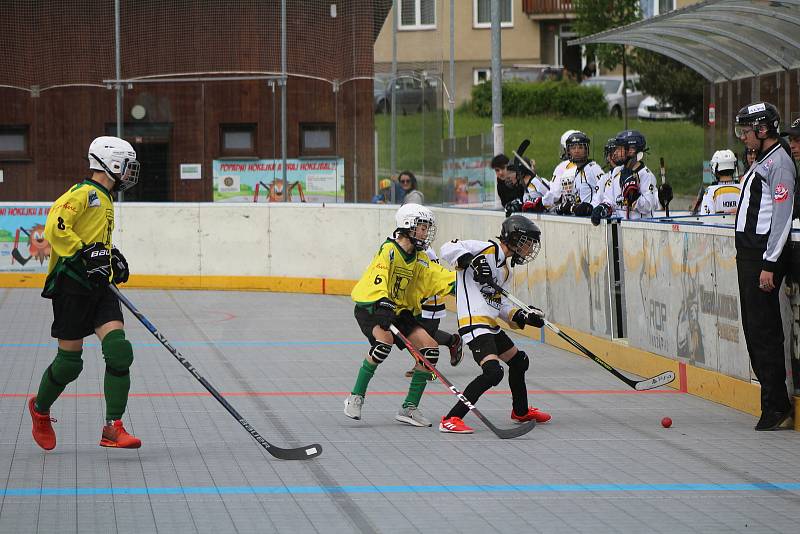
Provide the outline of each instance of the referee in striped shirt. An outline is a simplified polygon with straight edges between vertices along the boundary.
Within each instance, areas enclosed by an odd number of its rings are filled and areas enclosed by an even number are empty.
[[[783,330],[779,299],[779,289],[788,268],[788,239],[792,223],[796,170],[788,146],[778,134],[780,119],[778,111],[772,104],[761,102],[743,107],[735,117],[735,134],[747,147],[759,151],[756,160],[743,177],[742,190],[736,215],[735,245],[743,328],[747,347],[753,369],[761,385],[761,404],[762,414],[754,430],[775,430],[790,416],[792,407],[787,393]]]

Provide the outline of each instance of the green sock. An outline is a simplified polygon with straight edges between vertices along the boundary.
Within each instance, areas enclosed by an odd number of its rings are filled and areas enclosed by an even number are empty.
[[[377,365],[370,362],[365,358],[360,367],[356,383],[351,393],[356,395],[365,396],[369,382],[374,375]]]
[[[428,377],[432,374],[428,371],[421,371],[415,369],[407,395],[403,403],[404,408],[410,405],[419,406],[420,401],[428,381]]]
[[[116,420],[121,418],[125,411],[130,387],[130,375],[129,368],[133,358],[130,344],[125,338],[124,330],[113,330],[104,337],[102,344],[103,355],[107,363],[104,378],[104,395],[106,403],[106,420]],[[115,364],[113,367],[107,364],[111,363]]]
[[[76,351],[69,351],[58,348],[56,357],[43,374],[36,397],[35,408],[39,413],[47,413],[52,405],[64,390],[69,383],[77,379],[83,367],[82,354],[82,350]]]

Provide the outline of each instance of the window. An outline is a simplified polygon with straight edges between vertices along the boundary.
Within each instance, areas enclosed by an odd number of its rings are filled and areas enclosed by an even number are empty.
[[[436,15],[435,10],[436,0],[399,0],[400,7],[399,20],[399,30],[436,29]]]
[[[479,68],[473,70],[473,85],[478,85],[485,82],[490,81],[491,77],[491,69],[485,68]]]
[[[300,123],[300,152],[302,156],[335,155],[335,124],[331,123]]]
[[[25,160],[30,159],[28,136],[28,126],[0,126],[0,160]]]
[[[641,0],[640,3],[643,18],[648,18],[664,14],[675,9],[675,0]]]
[[[473,0],[473,28],[491,28],[491,8],[492,0]],[[500,15],[501,21],[501,27],[513,27],[513,0],[501,0],[501,11]]]
[[[256,157],[256,124],[229,124],[220,126],[220,152],[222,157],[232,157],[237,156]]]

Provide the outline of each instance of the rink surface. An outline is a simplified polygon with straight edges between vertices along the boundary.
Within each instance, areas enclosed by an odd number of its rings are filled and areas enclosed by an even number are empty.
[[[349,297],[246,292],[127,290],[127,296],[266,439],[282,447],[320,442],[324,450],[319,458],[307,462],[274,460],[130,314],[126,314],[126,329],[136,352],[126,428],[144,441],[140,450],[110,450],[98,446],[104,410],[101,354],[96,338],[86,341],[84,372],[52,408],[59,446],[47,453],[33,443],[26,402],[56,351],[49,335],[51,309],[38,290],[0,288],[0,532],[242,533],[369,532],[667,532],[797,532],[800,500],[800,439],[794,431],[756,433],[752,416],[670,389],[637,394],[591,361],[518,335],[512,338],[533,358],[528,380],[530,403],[553,414],[553,419],[520,439],[499,440],[473,416],[466,416],[476,434],[464,436],[401,425],[393,419],[406,393],[411,357],[395,350],[371,382],[362,422],[345,418],[341,403],[352,386],[367,345],[355,323]],[[496,392],[479,400],[480,410],[498,426],[510,426],[510,397],[505,379]],[[438,382],[432,382],[423,397],[422,410],[435,421],[453,405],[454,396]],[[453,369],[444,357],[441,370],[461,389],[478,373],[468,352],[462,365]],[[665,430],[659,423],[665,415],[674,419],[673,427]],[[442,325],[451,330],[455,323],[452,313]]]

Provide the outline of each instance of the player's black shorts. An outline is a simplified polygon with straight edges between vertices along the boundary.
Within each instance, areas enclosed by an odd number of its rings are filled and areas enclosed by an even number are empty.
[[[123,321],[123,316],[118,298],[109,289],[102,288],[90,295],[57,294],[52,299],[54,318],[51,329],[51,336],[58,339],[69,340],[75,340],[82,339],[93,334],[97,328],[111,321]]]
[[[372,330],[377,323],[367,309],[355,305],[354,316],[362,332],[367,338],[371,345],[375,346],[376,340],[372,334]],[[421,326],[409,311],[404,311],[395,317],[394,324],[403,335],[409,336],[414,329]],[[395,344],[402,349],[406,347],[395,338]]]
[[[437,319],[425,318],[421,317],[417,319],[418,323],[432,338],[436,339],[436,332],[438,331],[441,319]]]
[[[514,343],[503,330],[497,334],[483,334],[470,341],[468,345],[475,361],[480,365],[481,361],[487,356],[493,354],[498,356],[503,353],[514,347]]]

